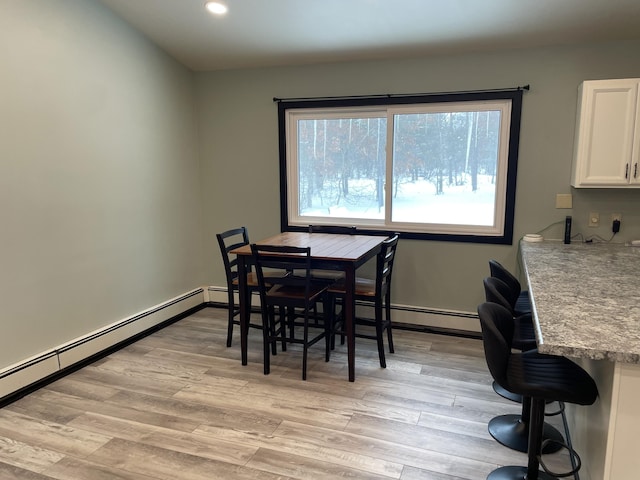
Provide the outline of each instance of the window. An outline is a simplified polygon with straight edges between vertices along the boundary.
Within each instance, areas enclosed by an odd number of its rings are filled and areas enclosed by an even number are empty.
[[[403,232],[403,237],[505,244],[512,243],[517,157],[522,89],[508,91],[418,96],[285,101],[279,103],[281,163],[282,230],[304,229],[310,224],[355,225],[361,230]]]

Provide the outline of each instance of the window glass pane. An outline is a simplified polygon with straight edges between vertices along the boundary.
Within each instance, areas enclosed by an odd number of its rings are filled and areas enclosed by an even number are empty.
[[[474,110],[426,113],[394,114],[393,119],[393,182],[391,220],[397,222],[455,225],[490,226],[495,225],[496,184],[501,118],[501,110],[483,111]]]
[[[384,218],[385,151],[386,145],[386,117],[370,117],[345,116],[338,118],[297,119],[298,192],[298,216],[305,217],[354,218],[375,220]]]

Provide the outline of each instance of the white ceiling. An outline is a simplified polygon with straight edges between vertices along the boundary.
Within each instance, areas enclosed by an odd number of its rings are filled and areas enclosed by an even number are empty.
[[[640,39],[640,0],[225,0],[230,10],[224,17],[215,17],[204,9],[204,0],[100,0],[176,59],[194,71],[289,65],[438,54],[636,39]]]

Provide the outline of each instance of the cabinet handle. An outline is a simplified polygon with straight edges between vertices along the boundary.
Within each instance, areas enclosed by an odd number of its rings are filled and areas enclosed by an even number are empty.
[[[638,163],[636,162],[634,166],[634,179],[637,178],[638,167]]]
[[[625,169],[625,179],[628,179],[629,168],[629,164],[626,164]]]

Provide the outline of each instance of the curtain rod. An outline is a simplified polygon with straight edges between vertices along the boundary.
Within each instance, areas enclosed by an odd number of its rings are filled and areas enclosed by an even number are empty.
[[[419,93],[397,94],[358,95],[346,96],[320,97],[277,98],[279,97],[273,97],[273,101],[277,103],[284,102],[304,101],[315,100],[321,101],[324,100],[336,100],[359,99],[393,98],[395,98],[418,96],[430,96],[456,94],[486,93],[499,92],[519,91],[523,90],[530,91],[530,84],[526,85],[508,88],[475,90],[457,91],[441,92]]]

